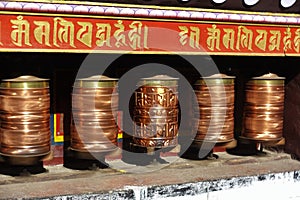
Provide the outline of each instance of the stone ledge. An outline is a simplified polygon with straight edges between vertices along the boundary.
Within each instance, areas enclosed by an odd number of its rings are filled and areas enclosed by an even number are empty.
[[[99,199],[153,199],[202,195],[206,196],[210,193],[213,192],[245,187],[249,186],[256,182],[271,181],[282,180],[280,181],[300,182],[300,162],[291,159],[289,155],[284,153],[267,152],[266,156],[251,156],[243,157],[230,155],[224,152],[219,152],[219,159],[213,160],[188,160],[180,158],[159,170],[145,173],[126,173],[111,169],[101,169],[90,171],[84,171],[67,169],[60,165],[56,166],[46,166],[48,172],[40,174],[23,177],[15,177],[0,175],[0,198],[27,198],[42,199],[46,198],[55,199],[76,199],[80,198]],[[122,168],[124,169],[132,167],[132,165],[128,165]],[[120,161],[114,160],[115,163]]]

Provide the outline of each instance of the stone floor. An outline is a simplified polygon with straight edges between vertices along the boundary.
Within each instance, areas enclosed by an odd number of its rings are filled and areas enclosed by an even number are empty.
[[[111,167],[105,169],[79,170],[69,169],[61,165],[51,166],[44,166],[47,172],[33,175],[17,176],[0,175],[0,199],[15,198],[45,198],[56,199],[56,197],[82,198],[84,197],[79,195],[89,195],[95,199],[151,199],[156,195],[167,197],[176,193],[180,196],[200,194],[209,190],[215,190],[216,185],[221,184],[221,187],[232,187],[235,185],[246,185],[251,181],[248,177],[256,177],[256,180],[264,179],[271,174],[282,173],[293,173],[289,174],[297,180],[300,176],[300,162],[292,159],[289,154],[270,151],[266,151],[266,154],[261,156],[240,156],[230,155],[225,152],[220,152],[216,153],[219,157],[218,159],[200,160],[192,160],[180,158],[173,156],[164,157],[166,162],[162,164],[155,162],[149,165],[141,166],[125,163],[119,159],[107,161]]]

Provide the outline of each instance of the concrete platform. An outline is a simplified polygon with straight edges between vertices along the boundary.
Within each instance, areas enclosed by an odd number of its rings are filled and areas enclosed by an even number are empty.
[[[224,152],[216,153],[220,158],[213,160],[191,160],[173,157],[165,160],[171,159],[175,162],[160,165],[155,163],[145,167],[124,163],[119,160],[115,160],[109,161],[109,164],[116,167],[115,169],[109,168],[105,169],[87,170],[74,170],[66,168],[61,165],[53,166],[44,166],[47,171],[36,175],[20,176],[14,176],[0,175],[0,199],[7,199],[73,199],[156,199],[165,198],[203,195],[207,197],[207,193],[231,188],[239,188],[250,185],[256,181],[272,180],[286,178],[290,179],[295,182],[300,181],[300,162],[292,159],[289,154],[267,151],[267,154],[263,156],[238,156],[230,155]]]

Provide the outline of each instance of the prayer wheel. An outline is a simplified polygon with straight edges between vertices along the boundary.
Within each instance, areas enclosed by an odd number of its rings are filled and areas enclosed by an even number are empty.
[[[284,87],[284,77],[280,77],[275,74],[270,73],[259,77],[255,77],[248,81],[246,85],[246,94],[244,107],[243,124],[243,128],[242,137],[245,138],[256,141],[267,141],[278,140],[282,139],[283,123],[284,101],[285,88]]]
[[[110,152],[117,148],[117,139],[118,127],[116,117],[117,119],[118,103],[118,94],[117,87],[118,79],[111,78],[104,76],[92,76],[90,77],[76,80],[73,87],[72,100],[72,112],[71,135],[71,149],[77,152],[99,153]]]
[[[0,130],[0,151],[2,156],[9,157],[24,158],[37,157],[49,154],[50,152],[50,140],[51,136],[50,129],[50,101],[49,84],[48,79],[43,79],[32,76],[22,76],[12,79],[4,79],[0,84],[0,109],[1,113],[0,117],[1,121]]]
[[[135,92],[135,100],[133,116],[134,128],[133,143],[141,147],[162,148],[169,147],[173,147],[177,145],[178,141],[178,78],[174,78],[166,75],[159,75],[141,79],[138,84],[138,88]]]
[[[209,141],[218,143],[229,142],[234,139],[234,83],[235,77],[229,76],[222,74],[215,74],[215,75],[204,77],[197,81],[194,85],[194,90],[196,95],[197,101],[195,105],[194,104],[194,109],[199,109],[199,116],[195,119],[195,123],[198,124],[197,133],[193,141]]]

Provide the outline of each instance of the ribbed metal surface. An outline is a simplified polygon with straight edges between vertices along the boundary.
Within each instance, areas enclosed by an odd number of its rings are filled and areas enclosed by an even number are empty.
[[[195,123],[198,124],[198,128],[197,133],[195,137],[195,141],[199,141],[226,142],[233,140],[234,136],[234,77],[229,76],[222,74],[216,74],[208,77],[204,77],[196,82],[194,86],[194,90],[197,98],[197,102],[194,106],[195,109],[199,109],[199,118],[195,118]]]
[[[267,74],[260,77],[256,77],[249,81],[246,85],[246,96],[244,108],[244,119],[243,131],[242,136],[253,140],[261,140],[263,141],[274,140],[282,138],[283,121],[284,101],[284,78],[278,76],[274,74]]]
[[[117,148],[117,137],[118,127],[116,122],[118,107],[118,102],[117,79],[114,79],[103,76],[93,76],[88,78],[76,80],[73,88],[72,99],[72,117],[73,119],[71,125],[71,148],[76,151],[83,152],[109,152]]]
[[[152,77],[142,79],[138,84],[139,88],[135,92],[135,104],[133,121],[134,119],[134,136],[133,140],[135,144],[144,147],[169,147],[177,145],[178,123],[178,79],[163,75],[159,75]]]
[[[50,152],[50,139],[51,135],[50,130],[50,101],[49,84],[47,79],[42,79],[32,76],[23,76],[16,78],[3,80],[0,85],[0,107],[1,113],[0,117],[1,121],[0,130],[1,145],[0,152],[6,156],[34,156],[46,154]]]

